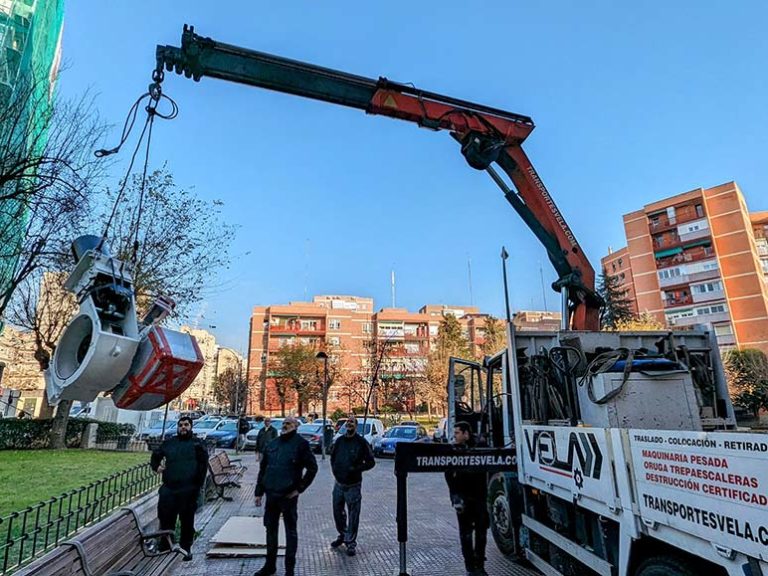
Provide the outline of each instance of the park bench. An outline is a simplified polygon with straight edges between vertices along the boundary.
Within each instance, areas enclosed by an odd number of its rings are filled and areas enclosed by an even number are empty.
[[[232,500],[232,498],[225,495],[224,490],[228,487],[240,487],[239,481],[244,471],[244,467],[240,467],[236,470],[225,468],[223,459],[221,455],[226,453],[218,453],[209,458],[208,463],[210,474],[209,476],[216,490],[218,497],[224,500]]]
[[[218,454],[218,456],[221,462],[223,468],[225,472],[237,473],[241,476],[247,470],[247,466],[241,464],[242,459],[239,458],[235,459],[230,459],[229,454],[223,451]]]
[[[142,530],[136,513],[131,509],[125,508],[73,538],[63,543],[57,548],[21,570],[16,576],[159,576],[164,574],[182,552],[172,539],[173,531],[165,530],[149,533]],[[151,551],[147,543],[157,538],[164,539],[171,549],[161,552]]]

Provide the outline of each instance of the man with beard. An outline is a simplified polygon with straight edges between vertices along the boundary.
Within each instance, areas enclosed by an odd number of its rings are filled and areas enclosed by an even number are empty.
[[[285,576],[294,576],[298,540],[297,527],[298,514],[297,510],[298,496],[308,488],[317,473],[318,467],[314,456],[307,441],[297,434],[298,420],[293,417],[286,417],[281,425],[282,434],[265,447],[262,457],[255,492],[256,507],[261,506],[262,497],[266,494],[264,520],[267,536],[267,551],[266,562],[253,576],[271,576],[276,573],[279,520],[282,514],[286,536]]]
[[[159,490],[158,513],[160,528],[164,530],[175,530],[177,517],[180,521],[181,529],[179,546],[185,551],[184,561],[192,560],[191,548],[194,536],[194,518],[199,492],[205,481],[207,470],[207,451],[203,445],[192,433],[192,419],[186,415],[178,420],[176,437],[167,439],[152,453],[150,464],[153,471],[162,474],[162,484]]]
[[[333,511],[335,524],[338,535],[336,539],[331,543],[331,547],[335,549],[345,543],[347,556],[352,556],[356,554],[356,543],[361,505],[361,495],[362,473],[373,468],[376,463],[370,446],[366,440],[357,433],[357,421],[353,415],[345,422],[345,434],[336,440],[331,450],[331,465],[335,481],[333,492]]]

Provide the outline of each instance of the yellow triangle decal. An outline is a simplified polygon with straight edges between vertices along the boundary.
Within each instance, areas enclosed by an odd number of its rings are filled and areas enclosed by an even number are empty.
[[[390,93],[385,99],[382,106],[397,109],[398,107],[396,102],[394,98]]]

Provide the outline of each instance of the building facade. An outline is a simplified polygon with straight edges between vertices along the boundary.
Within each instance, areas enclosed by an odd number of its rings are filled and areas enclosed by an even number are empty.
[[[710,188],[694,190],[653,203],[623,216],[627,247],[602,259],[603,267],[609,275],[617,275],[630,290],[637,311],[650,313],[667,326],[684,327],[699,324],[712,324],[722,350],[733,348],[756,348],[768,352],[768,246],[768,212],[749,213],[743,194],[734,181]],[[624,266],[617,266],[620,258]]]
[[[39,147],[46,143],[45,122],[39,121],[47,112],[46,108],[51,99],[61,57],[61,40],[63,25],[63,0],[0,0],[0,130],[3,134],[6,150],[0,150],[0,154],[8,154],[34,146]],[[14,273],[23,239],[26,208],[19,200],[7,199],[0,203],[0,298],[6,298],[5,292]]]
[[[402,308],[385,308],[375,311],[373,299],[358,296],[318,295],[310,302],[292,302],[286,305],[256,306],[251,317],[248,363],[249,399],[247,409],[250,413],[282,411],[281,400],[275,381],[278,376],[275,353],[282,347],[300,343],[314,346],[319,350],[328,350],[337,359],[339,376],[329,390],[328,409],[350,410],[365,404],[368,383],[377,365],[380,388],[370,400],[375,411],[387,404],[395,404],[394,409],[413,408],[416,402],[416,382],[425,376],[428,357],[443,317],[449,314],[458,319],[464,334],[477,353],[484,342],[484,325],[488,315],[480,312],[476,307],[437,305],[425,305],[415,313]],[[296,408],[295,398],[287,392],[286,409],[290,411]],[[310,411],[319,407],[316,401],[306,406]]]
[[[183,326],[179,330],[194,336],[197,342],[204,359],[203,367],[193,382],[179,397],[176,401],[180,409],[191,410],[201,409],[210,412],[228,408],[225,406],[220,406],[215,397],[216,378],[228,370],[234,370],[238,376],[244,373],[244,361],[242,355],[235,350],[218,345],[214,334],[206,330]]]

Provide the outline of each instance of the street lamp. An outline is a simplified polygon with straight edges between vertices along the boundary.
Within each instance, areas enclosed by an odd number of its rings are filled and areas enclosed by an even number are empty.
[[[321,439],[321,460],[325,460],[325,455],[326,449],[325,445],[326,427],[327,398],[328,388],[328,356],[325,352],[321,351],[316,354],[316,359],[322,359],[324,366],[322,397],[322,416]]]

